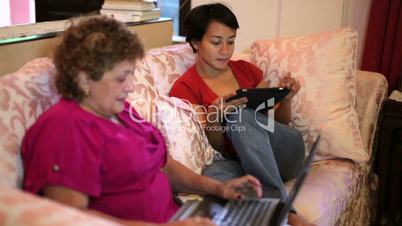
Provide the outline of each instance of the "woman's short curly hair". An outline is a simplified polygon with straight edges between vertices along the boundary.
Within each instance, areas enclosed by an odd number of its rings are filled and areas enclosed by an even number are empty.
[[[94,17],[79,19],[78,23],[73,23],[63,34],[62,40],[56,49],[54,55],[54,62],[57,70],[56,85],[58,92],[64,97],[81,101],[84,96],[84,91],[78,86],[77,77],[80,72],[84,72],[88,75],[90,79],[96,81],[100,80],[105,72],[112,69],[116,64],[126,60],[135,60],[143,57],[144,53],[143,45],[137,35],[129,30],[126,25],[109,17],[103,16],[98,16]]]

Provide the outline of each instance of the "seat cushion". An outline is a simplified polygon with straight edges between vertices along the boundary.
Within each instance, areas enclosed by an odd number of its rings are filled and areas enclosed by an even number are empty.
[[[294,206],[298,212],[310,222],[312,222],[318,225],[334,225],[342,213],[348,208],[350,204],[359,194],[368,174],[364,172],[358,166],[351,161],[347,160],[324,160],[322,161],[314,162],[308,175],[295,201]],[[285,183],[286,190],[289,191],[292,187],[295,180]]]
[[[38,58],[28,63],[15,72],[4,76],[0,78],[0,175],[0,185],[5,185],[14,187],[21,185],[23,173],[20,155],[20,145],[26,130],[32,125],[39,115],[56,103],[59,99],[54,83],[55,71],[54,64],[50,58]]]

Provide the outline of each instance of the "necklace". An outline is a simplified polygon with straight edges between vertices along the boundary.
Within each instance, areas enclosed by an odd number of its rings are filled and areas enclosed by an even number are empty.
[[[116,115],[114,115],[110,118],[110,122],[111,121],[116,124],[120,124],[120,122]]]

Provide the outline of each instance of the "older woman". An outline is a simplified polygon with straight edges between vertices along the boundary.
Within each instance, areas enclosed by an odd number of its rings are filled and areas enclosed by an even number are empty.
[[[182,165],[168,156],[164,140],[159,132],[151,124],[133,122],[128,113],[130,106],[124,101],[132,88],[130,78],[134,72],[135,60],[143,56],[143,48],[136,34],[132,33],[121,23],[106,17],[96,17],[81,20],[78,24],[74,24],[64,33],[62,42],[56,49],[54,61],[57,69],[56,86],[62,97],[58,103],[40,116],[36,122],[27,132],[24,138],[22,150],[25,172],[24,189],[74,207],[130,225],[141,225],[145,222],[164,223],[172,216],[179,207],[173,199],[173,191],[200,194],[210,194],[229,199],[242,198],[238,190],[251,184],[261,196],[260,182],[252,176],[245,176],[222,183],[210,178],[194,174]],[[191,218],[184,221],[171,223],[166,225],[208,225],[213,224],[206,218]],[[139,117],[137,113],[131,110],[135,116]]]

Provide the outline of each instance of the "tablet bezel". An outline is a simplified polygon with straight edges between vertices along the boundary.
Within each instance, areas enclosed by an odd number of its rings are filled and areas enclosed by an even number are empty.
[[[248,108],[257,109],[269,109],[273,107],[274,106],[267,103],[271,98],[274,98],[274,101],[269,103],[274,103],[274,105],[281,101],[283,98],[289,94],[290,90],[286,88],[282,87],[271,87],[269,88],[241,88],[237,90],[236,91],[236,95],[229,98],[226,102],[243,97],[247,97],[248,101],[246,105]],[[265,103],[265,107],[261,108],[261,104],[262,104]]]

